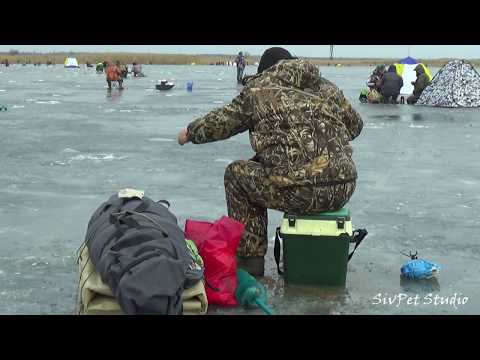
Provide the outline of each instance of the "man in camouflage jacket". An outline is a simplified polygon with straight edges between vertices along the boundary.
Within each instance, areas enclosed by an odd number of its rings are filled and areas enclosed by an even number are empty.
[[[318,68],[308,61],[292,58],[288,52],[281,48],[271,48],[264,53],[260,62],[258,74],[250,78],[242,91],[230,104],[214,110],[191,123],[179,133],[178,140],[181,145],[187,142],[199,144],[225,139],[248,130],[252,147],[256,154],[253,159],[236,161],[227,166],[224,179],[228,216],[245,224],[245,230],[237,252],[240,266],[254,275],[262,276],[264,271],[264,259],[267,249],[267,208],[290,213],[302,214],[338,210],[348,202],[355,189],[357,173],[352,157],[352,146],[348,143],[359,135],[363,126],[362,119],[334,84],[320,76]]]
[[[414,86],[413,94],[407,98],[407,103],[410,104],[416,104],[416,103],[420,97],[425,88],[430,85],[430,80],[423,67],[420,63],[415,68],[417,79],[416,77],[416,81],[412,82]]]

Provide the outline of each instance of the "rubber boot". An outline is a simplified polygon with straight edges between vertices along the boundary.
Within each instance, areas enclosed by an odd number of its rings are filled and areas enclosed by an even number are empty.
[[[259,277],[263,277],[264,275],[264,271],[265,261],[263,256],[251,257],[245,257],[237,256],[237,267],[246,271],[253,276]]]

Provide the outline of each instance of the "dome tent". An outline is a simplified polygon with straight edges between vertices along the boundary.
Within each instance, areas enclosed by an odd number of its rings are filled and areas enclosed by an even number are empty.
[[[67,68],[78,68],[79,66],[76,58],[72,57],[67,57],[65,60],[64,67]]]
[[[471,63],[465,60],[452,60],[442,67],[435,76],[428,87],[422,93],[417,103],[419,105],[442,107],[480,107],[480,76]]]

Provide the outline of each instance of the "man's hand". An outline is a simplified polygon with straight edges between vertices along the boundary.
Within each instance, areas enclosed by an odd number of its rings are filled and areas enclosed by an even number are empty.
[[[188,136],[188,132],[187,128],[183,128],[185,129],[180,130],[179,134],[178,132],[177,140],[180,145],[183,145],[189,142]]]

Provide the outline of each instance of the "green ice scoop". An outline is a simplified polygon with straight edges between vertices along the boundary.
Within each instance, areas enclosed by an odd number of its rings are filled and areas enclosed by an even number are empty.
[[[236,298],[239,304],[240,304],[246,308],[251,308],[257,306],[268,315],[275,315],[272,309],[269,308],[266,303],[267,301],[267,293],[265,287],[260,283],[256,279],[243,269],[237,269],[237,277],[238,283],[236,293]]]

